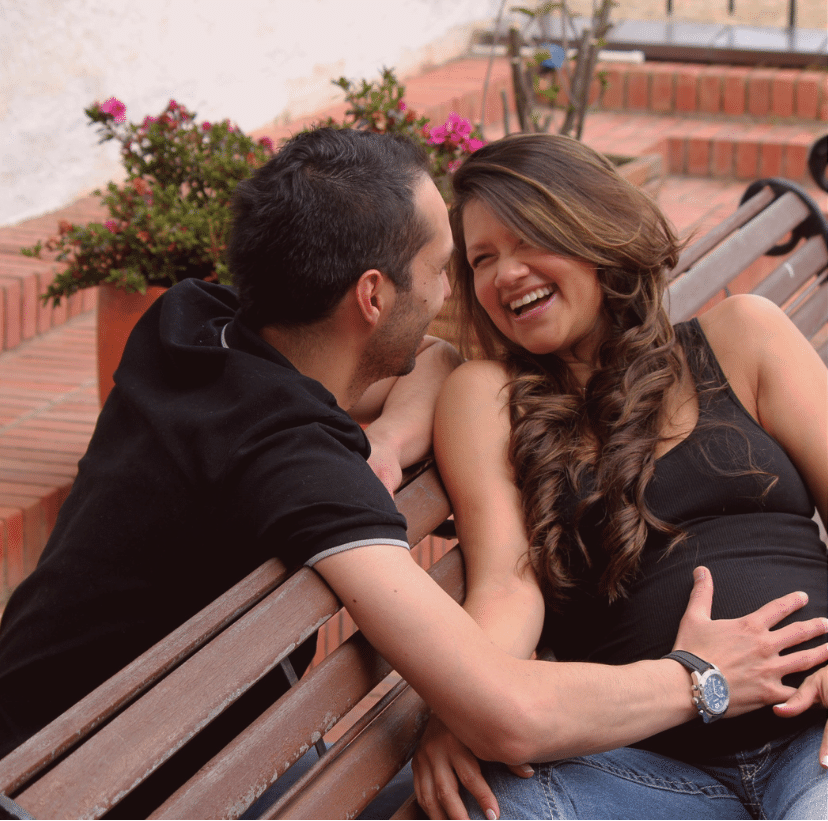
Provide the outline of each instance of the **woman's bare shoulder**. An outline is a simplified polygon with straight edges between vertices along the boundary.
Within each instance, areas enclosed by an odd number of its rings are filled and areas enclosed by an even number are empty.
[[[442,394],[453,398],[468,397],[473,401],[485,398],[491,400],[500,397],[503,402],[504,389],[511,380],[506,366],[501,362],[490,360],[467,360],[452,372],[446,380],[442,389]]]
[[[755,364],[773,342],[779,332],[790,326],[790,321],[783,311],[773,302],[763,297],[750,294],[739,294],[727,298],[699,317],[699,322],[715,354],[722,364],[729,361],[735,366],[747,367]]]
[[[739,294],[728,297],[707,311],[699,317],[699,322],[713,348],[717,342],[742,348],[764,344],[765,336],[781,323],[787,323],[787,318],[783,311],[773,302],[761,296],[750,294]]]
[[[760,374],[770,352],[773,357],[784,354],[781,350],[774,353],[772,348],[785,345],[781,341],[791,324],[789,319],[777,305],[764,297],[748,294],[739,294],[727,298],[699,317],[699,323],[728,381],[745,407],[755,415],[758,411],[757,404]]]

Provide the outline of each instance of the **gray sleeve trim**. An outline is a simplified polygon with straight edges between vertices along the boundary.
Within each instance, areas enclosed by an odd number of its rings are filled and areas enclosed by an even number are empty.
[[[378,537],[376,538],[359,540],[343,544],[326,550],[315,555],[305,563],[305,566],[313,567],[316,562],[329,556],[356,548],[364,546],[383,544],[398,546],[410,550],[410,545],[405,541]]]

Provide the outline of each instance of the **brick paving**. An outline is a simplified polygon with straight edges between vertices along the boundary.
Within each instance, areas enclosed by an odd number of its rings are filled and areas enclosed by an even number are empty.
[[[658,195],[661,205],[681,234],[705,230],[736,208],[747,181],[762,174],[787,176],[804,182],[807,146],[825,130],[828,117],[828,76],[824,72],[750,69],[658,63],[633,66],[607,64],[610,82],[600,107],[587,117],[584,141],[607,153],[637,156],[655,152],[663,157],[665,174]],[[17,250],[55,232],[58,220],[87,221],[100,215],[100,205],[88,196],[55,213],[0,230],[0,604],[37,560],[60,504],[68,492],[97,416],[95,360],[95,289],[83,291],[57,308],[42,305],[38,297],[52,276],[53,262],[21,257]],[[453,110],[476,121],[480,119],[486,60],[469,57],[406,80],[408,106],[439,122]],[[486,136],[494,139],[502,133],[501,91],[508,91],[509,75],[506,60],[500,58],[492,67],[485,110]],[[343,104],[286,126],[269,126],[255,132],[278,140],[325,116],[342,116]],[[813,196],[825,206],[826,196],[810,186]]]

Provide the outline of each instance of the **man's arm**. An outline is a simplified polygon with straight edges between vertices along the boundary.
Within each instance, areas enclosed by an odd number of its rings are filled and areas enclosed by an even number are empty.
[[[315,567],[335,591],[369,641],[430,705],[450,730],[480,758],[514,764],[589,754],[628,745],[696,717],[689,695],[689,679],[683,667],[672,660],[643,661],[622,666],[519,660],[494,645],[466,612],[437,585],[403,548],[372,544],[320,559]],[[725,673],[734,690],[728,715],[738,715],[768,704],[782,702],[795,690],[781,684],[781,677],[828,660],[827,647],[780,656],[779,651],[826,632],[825,620],[815,619],[772,630],[773,626],[805,603],[803,594],[789,594],[740,619],[712,621],[709,616],[713,590],[709,573],[697,571],[694,589],[675,646],[716,662]]]
[[[372,448],[369,464],[392,495],[399,486],[404,468],[416,463],[430,453],[432,444],[434,410],[438,394],[445,379],[463,360],[453,346],[442,340],[427,335],[418,350],[414,370],[406,376],[383,379],[371,386],[348,412],[356,421],[366,426],[366,432]]]

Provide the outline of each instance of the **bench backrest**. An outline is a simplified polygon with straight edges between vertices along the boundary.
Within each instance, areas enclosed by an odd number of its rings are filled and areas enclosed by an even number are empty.
[[[776,180],[766,180],[750,185],[737,211],[684,251],[677,266],[671,273],[667,301],[671,319],[677,322],[695,315],[718,295],[728,293],[735,279],[752,279],[758,279],[749,289],[783,307],[800,330],[815,345],[824,362],[828,363],[828,222],[817,205],[806,192],[794,184]]]

